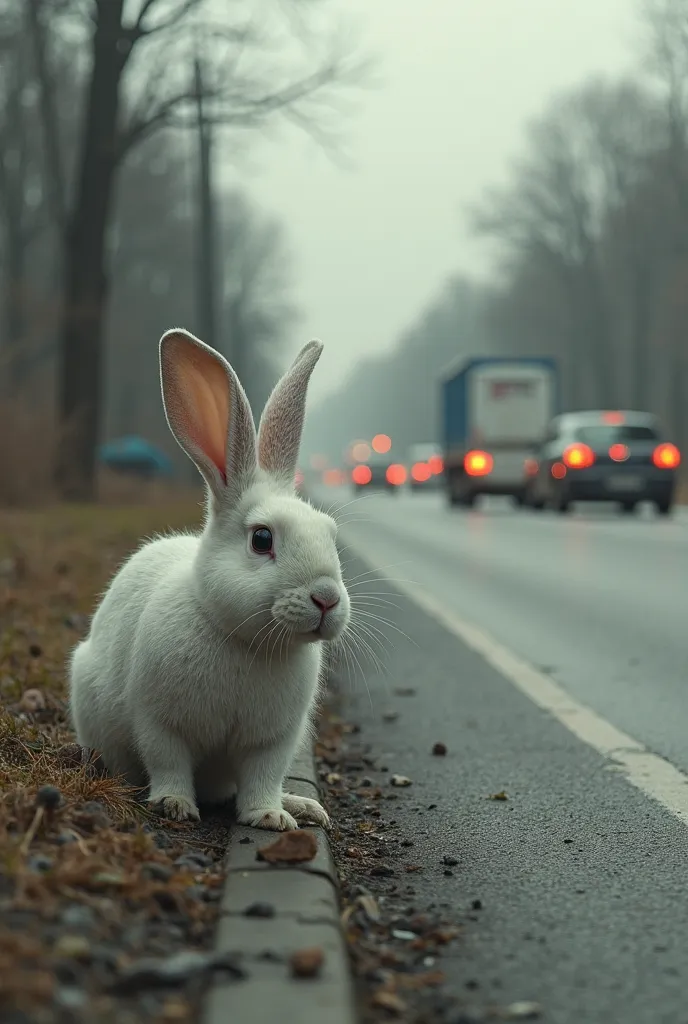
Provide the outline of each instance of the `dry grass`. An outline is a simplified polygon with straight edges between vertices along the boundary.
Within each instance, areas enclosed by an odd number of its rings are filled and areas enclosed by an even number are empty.
[[[55,426],[51,411],[39,403],[17,400],[4,400],[0,405],[0,505],[15,506],[43,503],[50,498],[52,487],[51,480],[54,455]]]
[[[210,905],[184,896],[195,877],[187,870],[175,869],[169,881],[154,881],[144,867],[152,862],[171,863],[170,854],[180,852],[173,840],[170,851],[158,848],[150,823],[160,826],[136,793],[120,780],[104,777],[93,760],[85,763],[68,726],[65,667],[68,652],[85,630],[97,597],[122,559],[146,536],[167,528],[198,523],[201,516],[197,503],[119,508],[54,507],[38,511],[0,511],[0,1017],[11,1008],[24,1009],[37,1021],[58,1019],[50,1015],[56,982],[54,967],[59,957],[49,925],[66,901],[96,908],[110,942],[127,923],[126,914],[161,915],[160,890],[188,921],[187,941],[200,941]],[[91,1020],[105,1020],[118,1011],[106,999],[96,973],[92,977]],[[53,810],[39,810],[38,791],[46,784],[60,789],[60,804]],[[184,825],[170,833],[184,840]]]

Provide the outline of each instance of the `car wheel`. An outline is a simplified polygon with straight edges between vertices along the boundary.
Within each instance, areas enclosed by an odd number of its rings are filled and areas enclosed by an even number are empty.
[[[657,511],[659,515],[663,516],[667,516],[671,515],[673,508],[671,501],[663,501],[657,503]]]
[[[636,502],[624,502],[621,507],[623,514],[634,514],[636,510]]]
[[[565,492],[559,491],[555,497],[552,506],[554,511],[560,514],[567,514],[571,508],[571,502]]]
[[[545,502],[541,499],[533,499],[529,504],[530,508],[535,511],[543,511],[545,507]]]

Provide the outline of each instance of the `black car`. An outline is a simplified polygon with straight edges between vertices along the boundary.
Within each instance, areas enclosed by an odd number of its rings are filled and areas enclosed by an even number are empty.
[[[673,503],[680,452],[665,436],[655,416],[642,412],[593,411],[563,414],[552,421],[539,451],[526,462],[526,505],[538,510],[548,506],[564,514],[575,501],[613,501],[619,503],[624,512],[632,513],[640,501],[652,501],[661,515],[670,515]]]
[[[356,492],[376,490],[382,490],[392,493],[397,493],[401,485],[405,483],[407,475],[405,467],[395,463],[387,456],[374,454],[364,463],[358,463],[351,472],[352,483]]]

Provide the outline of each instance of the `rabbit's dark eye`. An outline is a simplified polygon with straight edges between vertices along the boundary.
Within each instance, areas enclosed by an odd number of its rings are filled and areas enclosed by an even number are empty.
[[[272,551],[273,543],[273,537],[271,531],[266,527],[259,527],[253,531],[251,544],[254,551],[261,554],[268,554]]]

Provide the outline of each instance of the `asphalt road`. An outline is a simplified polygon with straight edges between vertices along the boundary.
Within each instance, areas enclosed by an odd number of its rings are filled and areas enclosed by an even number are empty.
[[[674,520],[626,519],[595,511],[567,518],[521,512],[499,504],[469,512],[447,510],[439,496],[370,495],[341,511],[348,569],[365,623],[384,632],[383,671],[366,661],[366,686],[357,680],[348,706],[379,761],[378,783],[389,784],[383,767],[413,779],[393,807],[404,834],[414,836],[414,857],[426,870],[415,878],[417,898],[445,903],[466,924],[461,940],[444,963],[452,988],[477,1007],[532,999],[543,1006],[543,1020],[564,1024],[686,1024],[688,918],[683,907],[688,849],[687,826],[631,784],[603,756],[531,700],[507,678],[392,583],[360,575],[373,563],[387,577],[404,581],[461,620],[482,627],[501,644],[554,678],[569,695],[688,773],[688,518],[681,512]],[[447,744],[447,757],[432,757],[430,749],[438,740]],[[446,853],[459,861],[448,876],[440,862]],[[482,900],[481,912],[465,915],[473,899]],[[397,696],[398,687],[414,689],[413,696]],[[392,723],[383,714],[391,708],[400,713]],[[333,493],[332,500],[342,504],[351,496]],[[504,789],[507,801],[487,799]],[[394,626],[367,617],[379,613]]]

